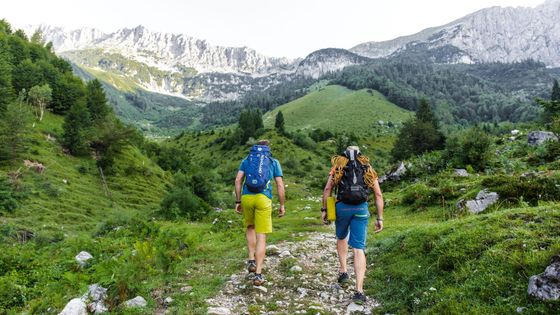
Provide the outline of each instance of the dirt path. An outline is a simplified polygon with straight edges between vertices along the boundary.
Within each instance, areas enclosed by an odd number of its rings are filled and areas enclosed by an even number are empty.
[[[349,254],[349,271],[352,281],[347,288],[341,288],[337,283],[338,262],[336,254],[336,241],[333,233],[301,233],[293,236],[305,240],[294,242],[283,242],[268,247],[263,274],[268,282],[262,287],[254,287],[250,278],[245,270],[241,270],[232,276],[223,289],[213,298],[206,300],[209,306],[208,314],[222,315],[227,314],[356,314],[370,314],[372,309],[379,305],[370,297],[365,305],[359,306],[351,302],[354,285],[352,253]]]

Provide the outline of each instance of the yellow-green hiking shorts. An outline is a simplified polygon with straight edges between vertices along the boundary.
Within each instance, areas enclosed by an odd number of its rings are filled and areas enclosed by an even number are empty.
[[[241,201],[241,205],[243,209],[245,228],[254,224],[256,233],[266,234],[272,232],[272,200],[263,194],[247,194],[242,196]]]

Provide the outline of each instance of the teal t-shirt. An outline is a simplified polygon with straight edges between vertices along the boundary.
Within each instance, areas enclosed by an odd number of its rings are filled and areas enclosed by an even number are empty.
[[[272,158],[272,167],[270,168],[270,172],[269,181],[266,187],[262,193],[271,199],[272,199],[272,179],[279,177],[283,177],[282,170],[280,164],[277,159]],[[245,158],[241,163],[239,170],[245,172],[246,172],[247,165],[248,161]],[[242,195],[249,194],[258,194],[250,191],[249,191],[244,183],[243,186]]]

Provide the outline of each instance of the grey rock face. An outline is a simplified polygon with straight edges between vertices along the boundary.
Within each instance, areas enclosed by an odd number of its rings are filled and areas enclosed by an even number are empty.
[[[78,298],[76,298],[71,300],[59,314],[60,315],[87,315],[88,313],[86,305],[82,299]]]
[[[485,189],[479,192],[474,200],[470,200],[466,201],[463,200],[458,202],[457,207],[462,208],[466,207],[468,211],[474,214],[477,214],[483,211],[491,205],[495,203],[499,199],[499,195],[495,192],[489,192]]]
[[[78,255],[75,256],[75,260],[77,261],[79,265],[83,267],[86,266],[88,261],[94,257],[90,254],[91,253],[85,251],[81,251]]]
[[[351,49],[352,52],[371,58],[376,58],[402,54],[409,50],[413,50],[422,47],[428,51],[436,52],[442,49],[452,52],[452,56],[440,62],[453,63],[498,62],[513,62],[531,59],[540,61],[551,67],[556,67],[560,66],[560,7],[560,0],[548,0],[543,4],[534,8],[520,7],[493,7],[481,10],[442,26],[430,28],[409,36],[404,36],[388,41],[363,43]]]
[[[552,258],[551,264],[547,267],[543,273],[530,277],[529,281],[528,290],[528,294],[536,298],[543,300],[560,300],[560,254]]]
[[[140,296],[136,296],[136,297],[125,302],[124,303],[125,307],[129,308],[144,307],[147,305],[147,301],[142,297]]]
[[[316,51],[307,56],[304,60],[299,63],[296,73],[298,75],[315,78],[315,79],[321,77],[322,75],[340,70],[347,66],[362,64],[368,62],[369,58],[364,57],[343,49],[338,49],[330,48]]]
[[[554,141],[558,141],[557,137],[554,133],[545,131],[532,131],[528,133],[528,144],[534,146],[541,145],[546,141],[550,140]]]

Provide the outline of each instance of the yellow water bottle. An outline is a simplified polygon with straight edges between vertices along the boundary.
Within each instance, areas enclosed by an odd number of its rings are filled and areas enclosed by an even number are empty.
[[[331,196],[330,196],[328,197],[327,198],[327,219],[330,221],[335,221],[336,219],[336,213],[335,198]]]

